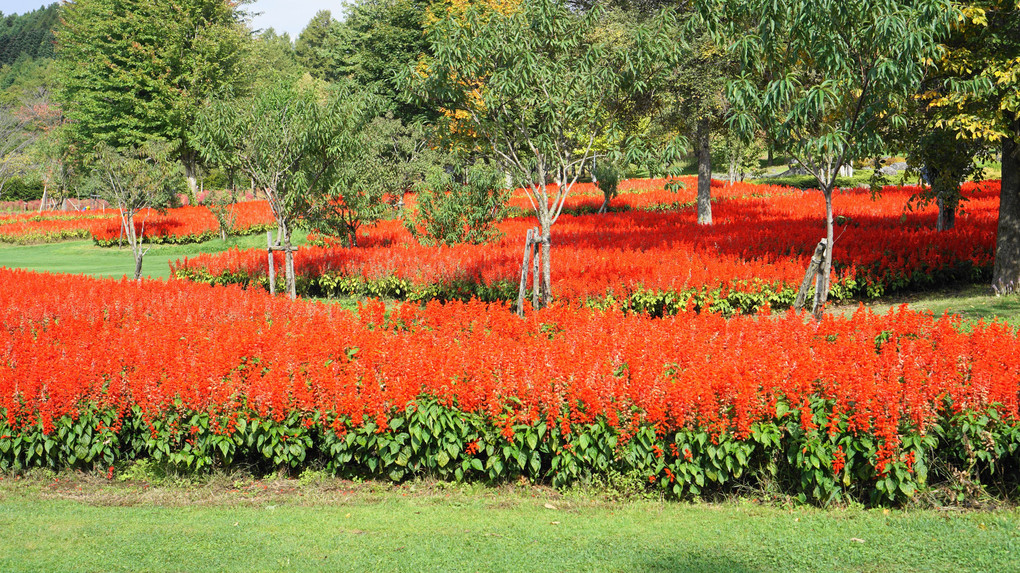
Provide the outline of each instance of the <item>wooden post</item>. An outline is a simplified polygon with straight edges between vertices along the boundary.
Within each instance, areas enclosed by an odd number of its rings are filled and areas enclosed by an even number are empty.
[[[272,231],[267,231],[267,241],[268,263],[268,268],[269,290],[270,294],[275,294],[275,269],[273,253],[272,235]]]
[[[820,268],[826,247],[827,240],[823,238],[816,247],[813,255],[804,277],[793,306],[795,310],[799,310],[803,309],[806,302],[807,294],[812,282],[819,273]]]
[[[541,247],[541,231],[537,228],[533,230],[533,262],[532,271],[532,303],[533,309],[539,309],[540,305],[542,285],[542,278],[540,265]]]
[[[530,263],[530,255],[532,246],[534,230],[528,228],[524,249],[523,259],[517,304],[517,314],[522,317],[524,313],[523,307],[526,293],[528,275]]]

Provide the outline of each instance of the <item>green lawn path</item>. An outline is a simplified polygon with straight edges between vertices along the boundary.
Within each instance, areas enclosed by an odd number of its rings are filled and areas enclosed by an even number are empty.
[[[328,505],[285,505],[95,506],[69,500],[10,496],[0,502],[0,571],[190,571],[627,571],[636,572],[669,571],[746,573],[775,571],[920,572],[1020,572],[1020,516],[1014,511],[970,513],[764,507],[746,502],[703,504],[635,502],[595,505],[575,504],[504,494],[496,497],[474,494],[411,496],[395,491]]]

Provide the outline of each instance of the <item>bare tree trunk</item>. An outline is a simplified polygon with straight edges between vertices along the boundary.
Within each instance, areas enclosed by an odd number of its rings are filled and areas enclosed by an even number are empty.
[[[275,295],[275,283],[276,277],[272,238],[272,231],[267,231],[267,242],[268,264],[268,288],[271,295]]]
[[[524,303],[527,285],[527,278],[529,273],[530,257],[533,246],[533,241],[534,229],[528,229],[526,236],[521,275],[517,303],[517,314],[522,317],[524,313]]]
[[[187,152],[180,157],[183,164],[188,185],[192,195],[197,201],[198,197],[199,189],[197,181],[197,166],[195,156],[193,152]]]
[[[958,199],[954,200],[937,196],[936,202],[938,207],[938,217],[936,223],[936,231],[942,231],[948,230],[954,228],[957,209]]]
[[[1020,150],[1016,138],[1020,137],[1020,120],[1013,122],[1012,137],[1003,138],[1002,155],[1002,173],[998,229],[992,283],[997,292],[1015,292],[1020,286],[1020,158],[1018,154]]]
[[[287,227],[283,226],[284,233],[282,243],[285,255],[285,288],[291,299],[296,299],[296,283],[295,278],[294,255],[295,250],[292,246],[290,233]]]
[[[47,202],[48,194],[48,182],[44,179],[43,184],[44,182],[44,191],[41,200],[39,210],[40,215],[43,211]]]
[[[134,253],[135,259],[135,267],[134,278],[137,282],[141,280],[142,273],[142,269],[144,254],[140,249]]]
[[[798,311],[802,309],[806,303],[807,295],[812,282],[817,280],[824,257],[827,242],[824,238],[816,247],[801,285],[796,296],[793,308]]]
[[[698,154],[698,187],[697,204],[698,214],[697,223],[703,225],[712,225],[711,190],[711,177],[712,169],[710,139],[710,122],[708,118],[700,119],[697,126]]]
[[[542,285],[541,307],[547,306],[552,303],[551,284],[551,261],[550,257],[551,245],[550,226],[545,226],[542,231],[541,238],[541,243]]]
[[[833,242],[834,238],[832,196],[833,185],[831,181],[825,190],[823,189],[826,205],[826,246],[821,271],[817,279],[813,314],[816,320],[821,320],[824,313],[824,306],[828,298],[831,275]]]
[[[539,242],[536,240],[531,247],[533,249],[532,260],[532,268],[531,272],[532,280],[532,308],[538,310],[541,306],[541,252]],[[537,231],[535,234],[537,239]]]

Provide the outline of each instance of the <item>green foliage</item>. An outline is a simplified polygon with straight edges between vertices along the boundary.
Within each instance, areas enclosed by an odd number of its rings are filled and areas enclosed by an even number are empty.
[[[943,0],[912,2],[893,0],[799,0],[779,3],[758,0],[751,2],[730,2],[727,7],[735,23],[730,51],[743,65],[741,74],[728,85],[727,96],[736,111],[729,122],[745,133],[753,133],[756,124],[765,127],[778,149],[787,151],[817,178],[823,190],[829,189],[840,167],[856,158],[871,157],[884,151],[883,131],[886,125],[903,125],[902,107],[918,86],[923,73],[922,61],[937,54],[937,40],[947,32],[954,14],[949,3]]]
[[[361,173],[365,127],[374,114],[375,104],[371,97],[346,85],[338,85],[327,88],[284,86],[262,88],[252,97],[242,100],[214,101],[203,113],[192,142],[205,160],[227,169],[237,170],[249,178],[255,187],[264,190],[280,227],[288,236],[295,225],[337,228],[351,234],[363,220],[370,219],[381,195],[379,188],[364,180]]]
[[[54,39],[53,30],[59,22],[60,3],[55,2],[51,4],[23,14],[12,14],[5,16],[0,11],[0,66],[7,66],[24,59],[48,59],[54,56]]]
[[[217,93],[243,89],[248,79],[243,72],[249,63],[250,33],[240,24],[236,4],[220,0],[184,0],[177,2],[153,2],[146,0],[80,0],[63,5],[62,23],[57,32],[58,75],[61,85],[60,98],[69,122],[67,137],[79,158],[87,157],[100,144],[120,149],[138,145],[156,136],[171,143],[173,154],[187,163],[194,163],[189,138],[202,102]]]
[[[172,471],[203,472],[218,468],[246,467],[260,474],[283,470],[297,474],[309,467],[323,467],[328,473],[348,478],[378,478],[400,481],[420,475],[446,480],[497,483],[521,479],[562,487],[601,476],[642,476],[646,487],[673,498],[697,498],[750,490],[820,504],[857,501],[872,505],[907,504],[922,492],[950,493],[953,503],[986,495],[987,486],[1009,492],[1018,486],[1016,470],[1020,459],[1020,429],[995,411],[948,413],[928,432],[904,426],[893,448],[893,458],[879,470],[873,464],[881,449],[891,447],[868,433],[850,429],[848,415],[833,415],[830,404],[820,398],[797,408],[778,400],[773,418],[752,424],[745,434],[694,427],[664,434],[645,424],[625,430],[602,419],[582,424],[548,425],[544,418],[532,424],[505,424],[421,397],[382,419],[360,425],[318,413],[292,413],[276,417],[242,409],[230,412],[191,411],[182,407],[151,414],[134,405],[123,417],[112,411],[85,411],[75,418],[66,417],[16,428],[0,420],[0,471],[19,471],[34,467],[87,469],[146,459]]]
[[[334,57],[329,45],[333,27],[337,24],[328,10],[319,10],[297,38],[294,48],[294,53],[299,64],[313,77],[319,79],[328,79],[335,66]]]
[[[506,205],[511,193],[505,186],[505,173],[479,160],[467,168],[457,169],[457,179],[442,165],[431,166],[418,190],[417,197],[418,207],[417,212],[405,222],[408,229],[422,244],[438,244],[453,245],[462,243],[481,244],[498,239],[501,233],[494,225],[505,216]]]
[[[592,174],[598,188],[604,194],[604,201],[598,212],[602,213],[607,210],[612,199],[618,195],[618,185],[621,178],[620,169],[611,161],[607,160],[597,163],[592,170]]]
[[[424,120],[433,120],[439,115],[432,105],[409,103],[395,76],[416,66],[420,58],[432,54],[425,31],[427,13],[432,2],[428,0],[360,0],[346,5],[343,19],[330,29],[330,35],[324,51],[334,66],[329,71],[329,79],[348,78],[362,85],[368,86],[387,100],[387,108],[406,125]]]
[[[760,161],[765,152],[765,147],[760,138],[754,138],[748,141],[738,136],[731,130],[727,130],[711,140],[711,147],[712,163],[717,166],[725,167],[727,171],[727,179],[731,182],[760,177],[763,173]]]

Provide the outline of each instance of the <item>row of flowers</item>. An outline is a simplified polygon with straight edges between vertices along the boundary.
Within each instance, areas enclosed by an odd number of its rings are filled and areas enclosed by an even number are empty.
[[[0,243],[29,244],[56,242],[92,238],[97,245],[109,247],[124,240],[118,209],[101,209],[76,212],[49,211],[0,217]],[[206,241],[220,235],[220,222],[210,209],[204,206],[187,206],[168,210],[164,213],[147,208],[136,215],[135,224],[137,232],[144,232],[144,241],[151,243],[189,243]],[[225,207],[224,214],[232,233],[248,234],[274,228],[274,219],[266,201],[253,201],[233,204]]]
[[[607,301],[660,313],[688,306],[752,312],[765,305],[778,308],[790,305],[815,245],[824,234],[824,201],[817,191],[739,184],[719,187],[727,192],[713,204],[714,225],[698,225],[693,207],[654,213],[646,208],[664,200],[693,202],[693,185],[674,193],[658,188],[620,196],[642,207],[619,212],[562,217],[552,229],[553,292],[557,299],[602,304]],[[935,207],[910,210],[908,206],[916,187],[886,187],[877,198],[866,189],[839,190],[833,199],[836,214],[835,272],[831,296],[836,299],[875,297],[890,292],[944,281],[980,279],[991,270],[999,189],[997,182],[965,185],[966,204],[953,231],[934,231]],[[360,230],[359,247],[324,246],[302,249],[295,257],[299,286],[305,294],[322,296],[363,295],[415,300],[509,300],[515,297],[520,273],[522,236],[535,224],[530,217],[518,217],[501,222],[502,240],[489,245],[422,246],[395,221],[386,221]],[[266,253],[258,250],[232,251],[214,255],[200,255],[171,264],[175,276],[219,284],[266,285]],[[576,207],[594,198],[582,194],[574,199]]]
[[[1020,382],[1020,343],[1014,331],[1001,324],[979,324],[963,333],[956,320],[900,310],[881,316],[862,309],[850,317],[827,317],[819,323],[792,312],[761,318],[683,312],[666,318],[556,306],[518,318],[503,305],[478,302],[393,306],[368,301],[355,313],[337,307],[182,281],[121,282],[0,269],[0,464],[5,470],[34,466],[92,466],[145,456],[191,468],[253,462],[267,468],[300,467],[317,459],[336,472],[387,476],[397,479],[431,470],[455,479],[505,479],[521,475],[562,484],[594,472],[634,470],[680,496],[731,486],[766,470],[796,493],[822,500],[849,494],[896,502],[924,486],[934,461],[982,474],[1015,466]]]

